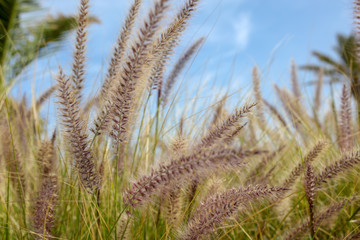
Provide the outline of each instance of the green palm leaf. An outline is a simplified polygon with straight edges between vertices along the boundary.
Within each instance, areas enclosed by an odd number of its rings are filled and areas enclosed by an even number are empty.
[[[357,103],[358,107],[357,111],[359,126],[360,124],[360,86],[359,82],[360,76],[360,65],[356,56],[357,52],[357,46],[356,39],[354,35],[346,36],[338,34],[337,39],[337,45],[334,49],[338,56],[338,61],[325,54],[315,51],[314,50],[313,55],[322,63],[326,66],[325,71],[326,76],[330,77],[330,81],[328,81],[330,84],[341,80],[350,82],[352,96],[354,97]],[[304,65],[301,69],[318,72],[322,67],[318,65]]]
[[[28,26],[25,21],[20,23],[21,14],[28,12],[34,12],[40,8],[37,0],[0,0],[0,85],[0,89],[4,88],[6,82],[12,82],[21,71],[35,59],[46,55],[56,50],[62,40],[69,32],[77,27],[76,16],[67,16],[61,15],[55,16],[50,16],[38,22],[34,25]],[[90,16],[89,23],[99,23],[98,19]],[[47,51],[43,50],[47,47]]]
[[[55,17],[50,16],[39,22],[34,26],[27,31],[32,35],[31,40],[24,41],[24,42],[18,45],[18,49],[13,53],[14,65],[12,75],[14,77],[21,73],[21,71],[38,57],[43,57],[56,51],[60,45],[61,41],[73,30],[77,28],[77,18],[74,16],[69,16],[59,15]],[[89,20],[90,23],[99,23],[100,21],[95,17],[90,17]]]

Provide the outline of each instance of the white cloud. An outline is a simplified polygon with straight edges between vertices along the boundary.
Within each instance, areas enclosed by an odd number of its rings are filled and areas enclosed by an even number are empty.
[[[242,50],[246,48],[249,42],[251,31],[252,33],[252,26],[250,14],[244,13],[246,14],[242,13],[244,14],[240,14],[239,18],[236,19],[233,26],[235,31],[235,38],[237,46]]]

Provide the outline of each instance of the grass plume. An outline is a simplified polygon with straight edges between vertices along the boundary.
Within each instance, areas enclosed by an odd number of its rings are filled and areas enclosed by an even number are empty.
[[[352,123],[351,118],[352,120],[351,110],[350,93],[348,87],[347,88],[344,84],[342,91],[341,101],[340,120],[340,147],[342,151],[349,151],[351,150],[353,145],[352,136]]]
[[[235,167],[240,167],[246,164],[244,158],[258,153],[254,152],[244,152],[238,153],[232,150],[222,149],[218,150],[211,150],[199,151],[189,156],[183,156],[178,159],[173,159],[169,164],[161,165],[157,170],[153,170],[149,176],[145,176],[135,183],[133,183],[131,187],[125,194],[126,204],[135,207],[140,204],[143,204],[152,194],[159,192],[165,188],[170,187],[173,183],[178,184],[182,181],[190,181],[192,176],[195,174],[206,174],[207,171],[216,169],[223,170]]]
[[[249,186],[249,187],[237,189],[232,189],[220,194],[213,196],[202,202],[200,207],[194,215],[186,231],[181,238],[181,239],[185,240],[206,239],[206,237],[214,228],[222,223],[226,219],[232,216],[241,206],[244,207],[248,206],[250,200],[263,198],[269,196],[275,196],[287,189],[282,188],[262,186],[255,186],[253,187]]]
[[[172,70],[165,82],[165,84],[163,88],[163,94],[159,94],[159,96],[162,96],[162,100],[164,105],[168,102],[169,96],[178,76],[185,67],[187,63],[192,57],[204,42],[204,38],[200,38],[194,42],[178,60]],[[159,86],[159,91],[160,89],[161,91],[162,87],[161,81],[159,81],[160,85]]]
[[[288,178],[285,181],[283,185],[285,188],[289,188],[293,185],[295,181],[304,169],[304,164],[305,166],[307,165],[314,161],[317,158],[327,145],[325,141],[321,140],[317,142],[312,149],[308,152],[303,161],[303,163],[299,163],[292,171]]]
[[[79,177],[84,187],[91,193],[98,188],[98,175],[96,172],[94,158],[91,151],[87,133],[83,122],[80,117],[79,101],[76,96],[76,91],[73,91],[70,79],[63,72],[61,67],[57,78],[58,84],[58,89],[59,93],[58,96],[61,114],[62,122],[65,129],[64,132],[68,147],[74,159],[76,168],[79,174]]]
[[[81,97],[81,91],[82,91],[85,78],[85,72],[86,50],[87,34],[88,16],[89,0],[81,0],[80,3],[78,21],[77,20],[78,27],[76,33],[76,38],[75,49],[73,59],[74,61],[72,65],[72,75],[71,79],[73,83],[74,88],[76,92],[75,94],[78,101],[80,101]]]
[[[218,141],[225,137],[226,137],[226,133],[236,126],[239,122],[246,114],[250,113],[251,109],[257,104],[251,104],[244,106],[242,109],[238,109],[225,120],[222,122],[218,124],[211,129],[209,131],[201,140],[201,142],[198,147],[210,147],[212,146]]]
[[[111,58],[106,76],[100,91],[100,99],[107,98],[109,97],[106,95],[110,93],[111,86],[115,79],[118,74],[119,67],[124,57],[126,48],[128,44],[130,36],[134,26],[142,1],[143,0],[134,0],[131,6],[120,34],[118,38]]]

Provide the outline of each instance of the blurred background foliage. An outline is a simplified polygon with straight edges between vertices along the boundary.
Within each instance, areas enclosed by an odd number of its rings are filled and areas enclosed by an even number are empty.
[[[0,0],[0,92],[8,91],[11,86],[16,80],[18,75],[30,64],[37,58],[46,56],[56,50],[66,35],[77,27],[75,16],[69,15],[68,16],[59,14],[55,16],[49,15],[42,19],[36,19],[36,13],[42,9],[38,0]],[[92,15],[89,19],[90,23],[98,23],[101,21]]]

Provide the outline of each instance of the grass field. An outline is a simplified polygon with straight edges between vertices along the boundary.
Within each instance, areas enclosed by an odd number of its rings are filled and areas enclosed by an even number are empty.
[[[1,142],[0,147],[0,239],[290,239],[360,239],[360,179],[359,175],[360,155],[358,145],[360,120],[354,103],[359,99],[355,76],[343,74],[346,79],[341,90],[341,99],[331,94],[328,106],[323,92],[324,78],[329,76],[329,72],[320,69],[312,99],[305,99],[298,80],[296,64],[292,63],[290,89],[274,86],[278,101],[266,100],[261,91],[261,74],[257,66],[253,67],[251,99],[240,99],[233,109],[227,103],[229,95],[219,96],[220,101],[214,101],[197,111],[196,101],[180,102],[174,84],[207,39],[196,39],[181,56],[174,56],[175,49],[181,42],[181,37],[195,12],[200,0],[184,0],[183,6],[170,21],[163,21],[172,5],[170,0],[156,0],[145,16],[140,16],[141,0],[133,0],[111,57],[103,83],[97,94],[88,102],[84,92],[87,46],[87,30],[89,14],[89,0],[80,0],[78,24],[74,46],[73,62],[66,66],[60,66],[55,80],[57,84],[39,96],[35,96],[32,104],[16,100],[7,93],[9,89],[1,90],[0,109]],[[47,132],[46,122],[39,114],[40,108],[52,94],[56,95],[58,123],[54,132]],[[355,21],[359,18],[360,0],[354,3]],[[171,58],[178,59],[173,66],[169,63]],[[64,72],[69,66],[72,71]]]

